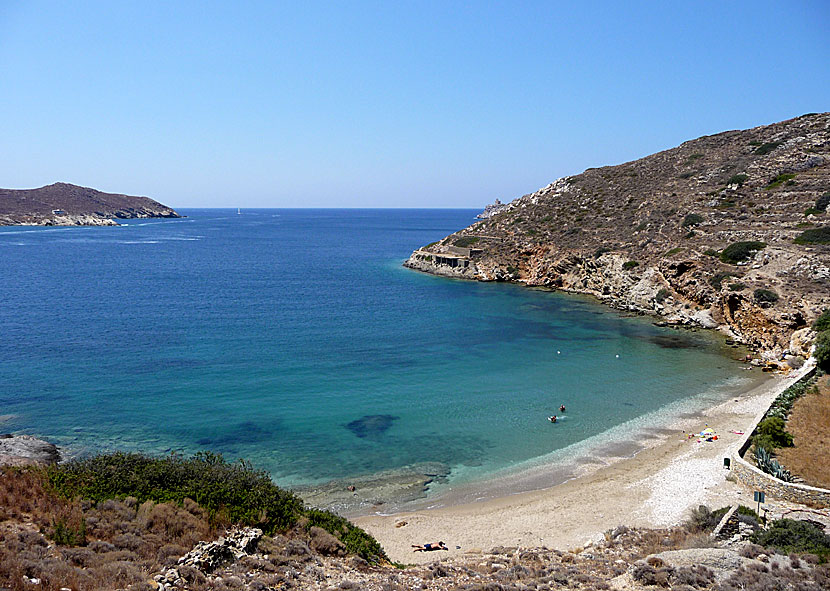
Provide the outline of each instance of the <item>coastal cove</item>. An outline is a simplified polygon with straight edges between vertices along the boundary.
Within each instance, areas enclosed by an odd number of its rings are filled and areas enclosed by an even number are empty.
[[[526,474],[566,457],[556,474],[490,491],[489,496],[542,488],[571,478],[580,457],[610,458],[632,456],[669,421],[719,403],[761,381],[760,371],[745,372],[731,359],[739,355],[715,334],[654,327],[648,317],[625,317],[588,298],[506,284],[467,282],[423,275],[400,267],[412,249],[470,224],[474,210],[242,210],[183,210],[186,220],[132,220],[116,228],[4,228],[0,234],[0,266],[5,283],[0,322],[5,337],[0,345],[0,430],[36,434],[60,445],[67,456],[119,449],[159,454],[215,451],[270,471],[279,485],[313,488],[334,479],[340,484],[386,471],[443,476],[430,486],[433,493],[484,482],[518,466]],[[406,494],[389,493],[388,510],[423,493],[417,477]],[[568,409],[554,426],[545,420],[562,403]],[[343,511],[369,512],[372,507],[344,505]]]

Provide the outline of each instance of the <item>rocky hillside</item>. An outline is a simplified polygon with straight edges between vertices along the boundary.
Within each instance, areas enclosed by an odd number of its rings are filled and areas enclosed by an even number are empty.
[[[414,252],[404,265],[429,273],[485,281],[511,281],[591,294],[617,307],[662,315],[668,323],[721,327],[738,340],[761,349],[767,359],[778,360],[788,354],[807,356],[811,322],[830,302],[830,113],[810,114],[771,125],[701,137],[665,151],[632,162],[588,170],[578,175],[562,178],[537,191],[512,201],[506,210]]]
[[[430,553],[431,563],[418,566],[390,563],[378,543],[347,520],[328,512],[302,506],[294,496],[277,488],[268,477],[244,462],[229,463],[214,454],[158,458],[120,453],[57,464],[54,446],[27,436],[4,437],[7,456],[0,455],[0,590],[96,591],[123,590],[213,591],[340,590],[403,591],[413,589],[440,591],[518,591],[568,588],[589,591],[612,589],[634,591],[659,588],[717,591],[788,589],[815,591],[829,588],[830,518],[816,511],[798,511],[763,528],[756,513],[745,507],[712,511],[701,505],[685,524],[668,529],[631,529],[622,525],[569,551],[540,547],[467,548],[451,557],[439,550]],[[18,458],[32,460],[21,467]]]
[[[24,190],[0,189],[0,225],[116,225],[112,218],[124,219],[133,218],[170,218],[181,217],[174,210],[146,197],[132,196],[106,193],[93,189],[65,183],[56,183],[44,187]]]

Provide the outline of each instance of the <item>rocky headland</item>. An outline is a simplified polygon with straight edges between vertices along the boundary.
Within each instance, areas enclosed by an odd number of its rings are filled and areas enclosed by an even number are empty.
[[[807,357],[813,337],[808,325],[830,302],[830,113],[820,113],[741,131],[729,131],[689,141],[675,148],[620,165],[589,169],[581,174],[562,178],[535,192],[513,200],[503,210],[441,240],[416,250],[404,264],[409,268],[445,276],[483,281],[509,281],[589,294],[622,309],[660,315],[665,323],[719,328],[738,341],[760,350],[768,361],[778,361],[788,355]]]
[[[55,183],[36,189],[0,189],[0,225],[41,225],[50,226],[85,225],[119,225],[114,219],[147,218],[176,218],[181,217],[176,211],[147,197],[105,193],[92,188],[82,187],[66,183]]]

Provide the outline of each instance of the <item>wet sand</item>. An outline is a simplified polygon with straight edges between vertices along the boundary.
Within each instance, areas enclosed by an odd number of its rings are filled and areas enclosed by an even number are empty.
[[[353,518],[355,522],[377,538],[393,560],[408,563],[430,562],[441,556],[486,551],[495,546],[542,546],[564,550],[580,547],[618,525],[653,527],[667,526],[685,521],[691,508],[704,504],[716,508],[736,502],[752,504],[752,491],[727,480],[723,462],[740,443],[742,436],[729,431],[749,431],[779,393],[809,370],[806,366],[785,376],[776,376],[749,391],[697,413],[675,419],[672,424],[653,430],[638,449],[623,450],[619,459],[604,457],[597,463],[583,462],[578,474],[559,474],[564,482],[544,489],[468,502],[470,490],[460,494],[452,491],[430,501],[445,506],[405,511],[390,515],[376,514]],[[443,541],[450,547],[450,552],[413,553],[410,545]],[[687,437],[690,432],[698,432],[707,424],[718,433],[718,441],[702,442]],[[489,483],[489,490],[500,490],[498,484]]]

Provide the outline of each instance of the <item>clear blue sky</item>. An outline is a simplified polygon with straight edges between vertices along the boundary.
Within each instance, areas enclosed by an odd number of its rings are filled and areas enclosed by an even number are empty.
[[[480,207],[496,198],[508,200],[589,167],[628,161],[706,134],[764,124],[830,108],[830,5],[829,1],[605,2],[23,2],[0,0],[0,187],[29,188],[61,180],[114,192],[147,195],[175,207]]]

